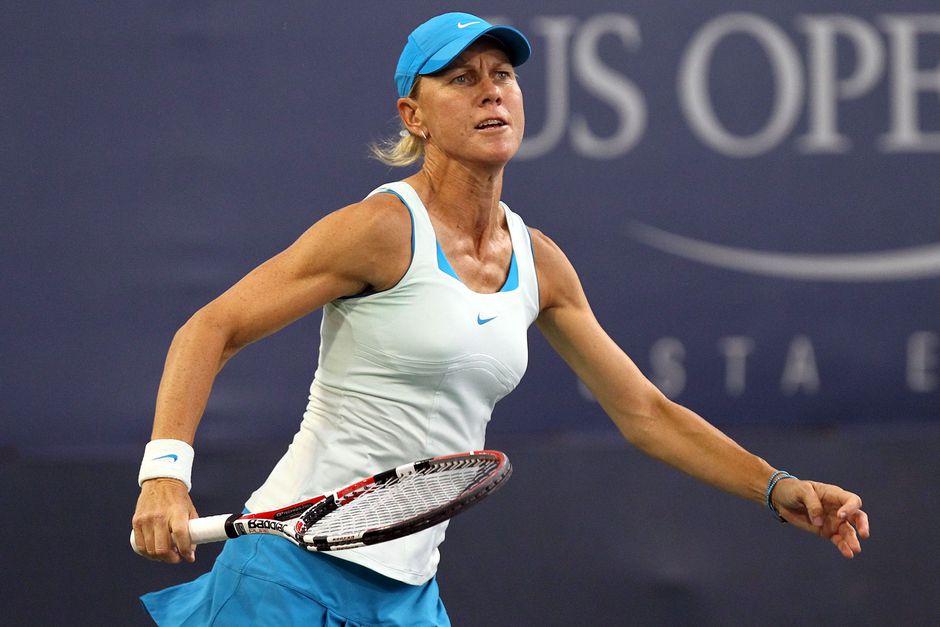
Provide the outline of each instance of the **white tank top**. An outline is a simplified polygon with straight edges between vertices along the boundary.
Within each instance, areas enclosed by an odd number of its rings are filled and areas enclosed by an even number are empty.
[[[324,307],[319,362],[299,432],[264,484],[251,496],[246,505],[249,511],[265,511],[333,491],[361,478],[418,459],[484,448],[485,430],[495,403],[517,386],[527,366],[527,329],[539,313],[538,289],[530,235],[522,219],[501,203],[509,228],[513,251],[509,276],[501,291],[488,294],[473,292],[457,278],[440,249],[427,210],[411,185],[399,181],[379,188],[371,193],[394,193],[408,207],[412,222],[412,263],[398,284],[388,290],[364,296],[335,300]],[[426,583],[435,574],[447,522],[415,534],[382,544],[330,554],[357,563],[389,577],[412,584]]]

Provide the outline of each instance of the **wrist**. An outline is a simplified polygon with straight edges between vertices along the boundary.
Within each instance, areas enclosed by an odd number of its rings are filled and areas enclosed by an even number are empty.
[[[139,484],[142,490],[152,487],[158,486],[162,484],[181,487],[188,491],[189,489],[182,480],[171,477],[156,477],[139,481]]]
[[[194,456],[194,451],[191,445],[181,440],[169,439],[156,439],[151,441],[146,445],[138,477],[138,485],[142,485],[147,480],[163,478],[177,480],[184,484],[187,490],[191,490],[191,475]]]
[[[772,499],[773,492],[779,482],[785,479],[799,479],[787,471],[779,470],[770,475],[765,493],[765,501],[767,506],[779,521],[785,523],[786,521],[780,514]]]

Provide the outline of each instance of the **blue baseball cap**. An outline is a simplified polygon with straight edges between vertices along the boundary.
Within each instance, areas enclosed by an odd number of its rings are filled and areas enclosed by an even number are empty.
[[[395,78],[400,97],[407,97],[411,91],[417,76],[431,74],[443,69],[469,46],[482,36],[487,35],[495,38],[503,45],[513,66],[521,65],[529,58],[531,51],[530,43],[519,30],[508,26],[494,25],[472,14],[454,12],[437,16],[420,25],[410,34],[402,52],[396,69]]]

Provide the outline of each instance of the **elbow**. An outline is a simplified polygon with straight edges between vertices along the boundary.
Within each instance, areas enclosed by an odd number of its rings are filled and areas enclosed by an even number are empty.
[[[173,340],[173,345],[195,345],[208,354],[214,353],[218,354],[220,368],[243,347],[244,343],[239,342],[236,330],[227,320],[214,310],[211,303],[192,315],[177,331]]]
[[[611,413],[612,418],[624,437],[633,445],[642,450],[647,450],[652,442],[656,440],[665,420],[669,415],[675,403],[667,398],[659,389],[650,383],[641,395],[624,401],[621,407]]]

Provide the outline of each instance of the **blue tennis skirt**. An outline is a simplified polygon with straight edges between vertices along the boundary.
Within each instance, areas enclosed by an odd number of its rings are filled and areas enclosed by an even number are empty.
[[[159,626],[232,626],[274,624],[340,627],[449,626],[450,622],[440,597],[436,579],[416,587],[387,577],[359,565],[322,554],[304,551],[284,539],[266,535],[251,535],[226,542],[211,571],[193,581],[141,596],[141,602]]]

